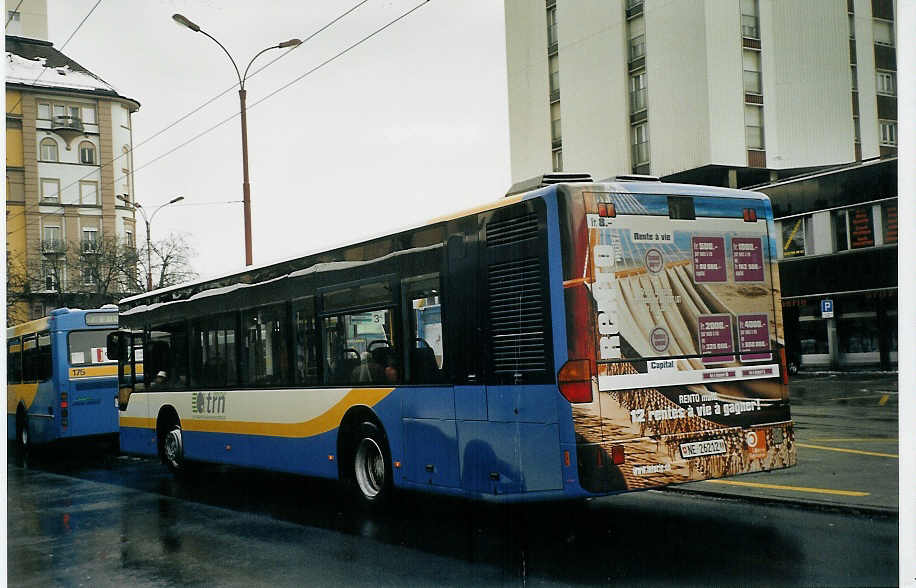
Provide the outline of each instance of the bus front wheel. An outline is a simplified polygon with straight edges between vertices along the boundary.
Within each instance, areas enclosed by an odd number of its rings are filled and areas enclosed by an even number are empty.
[[[373,507],[385,503],[391,493],[392,481],[392,474],[387,443],[377,426],[372,423],[364,422],[359,428],[359,433],[356,437],[353,458],[353,477],[359,497],[364,505]]]

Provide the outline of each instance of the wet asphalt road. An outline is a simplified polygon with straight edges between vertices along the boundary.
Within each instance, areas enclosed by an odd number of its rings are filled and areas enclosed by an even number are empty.
[[[377,514],[353,511],[333,483],[231,468],[208,468],[190,480],[175,481],[157,461],[110,455],[94,447],[74,450],[68,455],[35,455],[22,467],[8,451],[8,579],[10,586],[150,586],[505,585],[606,584],[629,585],[894,585],[897,581],[897,518],[865,516],[655,492],[610,497],[583,503],[503,507],[411,494],[402,495],[390,512]]]

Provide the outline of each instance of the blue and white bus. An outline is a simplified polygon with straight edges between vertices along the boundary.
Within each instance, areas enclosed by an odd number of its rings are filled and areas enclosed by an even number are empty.
[[[177,473],[194,461],[231,464],[349,481],[360,500],[375,504],[399,488],[503,501],[546,500],[593,496],[793,466],[796,453],[786,385],[774,225],[768,198],[755,192],[627,179],[592,182],[589,177],[543,176],[487,206],[434,220],[423,226],[278,263],[127,298],[120,302],[120,332],[110,338],[109,355],[120,357],[121,447],[125,452],[158,456]],[[141,351],[149,377],[145,383],[134,375]]]
[[[7,366],[8,440],[15,440],[21,450],[32,444],[48,443],[56,440],[99,435],[117,436],[119,429],[117,403],[117,364],[106,356],[106,336],[117,328],[117,307],[113,305],[101,309],[85,310],[63,308],[52,311],[49,316],[7,328]]]

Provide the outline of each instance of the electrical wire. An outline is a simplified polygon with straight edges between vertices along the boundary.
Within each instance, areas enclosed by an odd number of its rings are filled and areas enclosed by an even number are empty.
[[[104,168],[109,166],[126,156],[130,156],[137,148],[157,137],[182,122],[234,89],[240,85],[235,83],[216,95],[177,119],[162,129],[133,146],[127,152],[117,156],[90,172],[58,190],[58,197],[66,190],[78,184],[81,181],[93,177]],[[252,71],[248,78],[253,77],[265,69],[283,58],[291,52],[297,49],[347,16],[368,2],[370,0],[362,0],[350,8],[339,15],[306,37],[301,44],[291,48],[262,66]],[[7,222],[21,215],[25,215],[25,210],[7,218]],[[115,183],[128,177],[127,175],[116,178]],[[232,115],[234,116],[219,123],[218,126],[239,115]],[[77,31],[88,16],[88,14],[76,29]],[[58,204],[58,208],[62,211],[64,206]],[[134,169],[133,173],[140,169],[146,165]],[[213,127],[204,133],[205,134],[217,127]],[[72,33],[67,42],[74,37]],[[179,148],[187,144],[189,142],[184,142]],[[193,140],[204,134],[201,134],[191,140]],[[101,0],[99,0],[96,4],[97,7]],[[8,235],[13,234],[8,232]]]
[[[7,29],[9,25],[13,18],[14,14],[18,13],[19,9],[24,1],[25,0],[19,0],[18,4],[16,6],[13,10],[9,12],[9,15],[7,21],[6,20],[5,30]]]

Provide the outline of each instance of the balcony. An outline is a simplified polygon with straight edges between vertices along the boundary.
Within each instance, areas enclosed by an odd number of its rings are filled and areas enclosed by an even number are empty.
[[[79,117],[70,115],[54,116],[50,129],[62,137],[69,143],[73,138],[84,134],[84,126],[82,121]]]
[[[96,254],[100,252],[100,242],[96,239],[83,239],[81,242],[81,252],[85,254]]]
[[[639,15],[644,12],[643,4],[643,0],[627,0],[626,9],[626,16],[628,19]]]
[[[56,254],[63,253],[65,249],[65,245],[63,241],[59,239],[43,239],[41,242],[41,252],[45,254]]]

